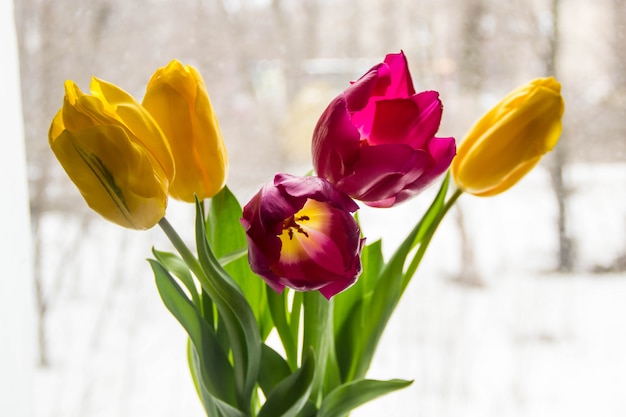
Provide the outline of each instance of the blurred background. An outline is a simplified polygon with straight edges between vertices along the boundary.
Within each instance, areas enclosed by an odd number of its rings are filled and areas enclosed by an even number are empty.
[[[114,83],[140,100],[153,72],[174,58],[196,67],[203,75],[223,132],[230,159],[229,186],[243,203],[279,170],[301,175],[310,170],[310,138],[315,121],[331,99],[389,52],[405,51],[417,90],[439,90],[445,109],[439,136],[453,136],[460,140],[475,120],[511,90],[532,79],[554,74],[561,82],[566,105],[562,141],[535,171],[509,192],[487,200],[465,195],[442,227],[393,319],[376,356],[370,377],[413,379],[413,386],[357,409],[355,416],[389,415],[430,417],[595,415],[626,416],[626,325],[626,121],[626,0],[434,0],[82,0],[14,0],[30,208],[34,318],[26,323],[33,332],[32,415],[36,417],[123,416],[202,416],[186,367],[184,332],[161,304],[147,262],[151,247],[169,248],[159,229],[136,233],[108,223],[89,210],[52,155],[46,139],[50,121],[62,104],[64,80],[72,79],[86,92],[92,75]],[[384,236],[387,254],[426,208],[435,190],[428,190],[423,196],[390,211],[363,210],[362,222],[368,237]],[[192,208],[172,201],[167,217],[183,232],[191,227]]]

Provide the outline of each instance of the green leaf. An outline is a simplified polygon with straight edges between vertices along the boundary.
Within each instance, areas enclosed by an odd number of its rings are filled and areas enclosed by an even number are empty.
[[[240,223],[242,215],[242,209],[239,203],[228,187],[224,187],[218,194],[211,198],[206,219],[206,235],[209,243],[216,257],[220,258],[225,255],[246,247],[246,242],[245,233]]]
[[[217,309],[211,298],[203,288],[201,291],[202,309],[201,311],[203,316],[208,323],[213,326],[217,339],[225,352],[230,352],[230,342],[224,319],[217,313]]]
[[[202,381],[200,360],[197,353],[190,340],[188,338],[187,351],[187,358],[191,376],[198,395],[205,410],[207,416],[218,416],[218,411],[216,407],[215,399],[208,391]]]
[[[296,417],[307,403],[312,387],[315,370],[315,359],[313,351],[309,350],[300,368],[279,383],[271,392],[259,412],[257,417]]]
[[[157,261],[181,281],[191,295],[195,305],[199,305],[199,296],[197,288],[192,275],[184,261],[178,256],[172,253],[160,251],[153,248],[152,251]]]
[[[283,380],[289,376],[292,372],[290,367],[283,357],[270,347],[263,343],[258,382],[266,397],[270,394],[273,389]]]
[[[372,296],[382,268],[384,264],[381,239],[363,247],[361,255],[361,261],[363,265],[363,269],[359,278],[353,286],[333,297],[334,304],[333,317],[335,332],[335,341],[338,365],[341,372],[341,381],[346,382],[351,368],[357,360],[354,356],[354,352],[359,349],[355,345],[362,343],[362,333],[367,321],[371,319],[367,311],[363,309],[363,302],[367,303]]]
[[[199,396],[204,406],[207,416],[226,417],[247,417],[244,413],[219,399],[212,396],[199,381],[198,375],[201,371],[201,366],[199,362],[199,358],[192,344],[188,342],[188,360],[193,381]]]
[[[316,417],[318,409],[312,401],[308,400],[306,403],[298,413],[296,416],[299,417]]]
[[[239,249],[226,254],[219,257],[219,263],[224,267],[225,267],[232,262],[233,262],[247,255],[247,246],[245,247],[239,248]]]
[[[336,332],[336,339],[335,343],[337,360],[340,371],[342,382],[348,382],[358,378],[362,378],[369,367],[368,357],[362,357],[359,355],[366,355],[367,348],[367,344],[370,338],[368,331],[371,325],[368,321],[378,319],[369,315],[368,307],[371,301],[371,295],[357,300],[353,307],[349,316],[354,318],[354,320],[346,320],[340,331]]]
[[[216,406],[219,412],[219,417],[248,417],[246,414],[230,405],[218,399],[216,402]],[[211,415],[208,416],[211,417]]]
[[[265,295],[265,282],[250,270],[246,255],[247,251],[247,243],[244,230],[240,223],[242,215],[242,209],[239,203],[228,187],[224,187],[220,192],[211,199],[206,220],[206,233],[208,242],[213,252],[228,273],[241,288],[245,288],[245,296],[253,311],[258,324],[262,341],[268,336],[272,328],[271,323],[271,318]]]
[[[198,254],[198,260],[202,268],[199,279],[204,290],[215,304],[220,320],[223,319],[228,335],[232,352],[234,369],[240,407],[250,407],[257,379],[261,354],[261,340],[256,319],[249,303],[241,289],[219,263],[208,243],[203,212],[200,202],[196,201],[196,243]]]
[[[399,380],[395,379],[386,381],[363,379],[341,385],[325,397],[316,417],[339,417],[346,416],[350,411],[359,406],[378,397],[410,385],[413,381]]]
[[[213,396],[232,404],[236,404],[236,397],[234,388],[234,376],[233,369],[226,354],[221,347],[211,327],[205,322],[200,313],[190,301],[171,275],[161,264],[154,260],[149,260],[155,276],[155,281],[160,295],[166,307],[180,323],[186,331],[197,354],[198,365],[195,374],[200,376],[199,380],[200,392],[204,389]]]

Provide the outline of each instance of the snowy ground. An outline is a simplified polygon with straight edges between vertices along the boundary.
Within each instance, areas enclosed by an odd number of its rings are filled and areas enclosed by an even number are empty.
[[[626,274],[590,274],[596,265],[607,265],[626,250],[626,165],[602,166],[576,166],[566,176],[572,185],[571,226],[577,245],[579,273],[565,276],[550,272],[555,266],[556,240],[553,230],[556,213],[545,171],[539,169],[506,194],[488,200],[462,195],[460,204],[474,249],[477,269],[484,286],[471,288],[454,282],[460,267],[459,235],[454,210],[442,226],[389,326],[369,376],[377,378],[403,378],[415,380],[411,387],[363,406],[354,413],[355,417],[381,416],[466,417],[619,416],[626,415],[626,325]],[[35,417],[140,417],[203,416],[186,368],[184,333],[160,302],[146,261],[152,245],[168,248],[158,229],[142,233],[125,231],[98,219],[86,227],[50,217],[47,228],[65,232],[50,236],[45,271],[56,271],[60,264],[63,273],[46,275],[48,292],[54,294],[46,319],[49,366],[37,370],[35,380]],[[387,253],[416,221],[434,190],[422,198],[390,211],[363,210],[361,218],[370,239],[387,235]],[[172,207],[174,226],[189,227],[186,208]],[[80,236],[80,246],[71,246],[74,236]]]

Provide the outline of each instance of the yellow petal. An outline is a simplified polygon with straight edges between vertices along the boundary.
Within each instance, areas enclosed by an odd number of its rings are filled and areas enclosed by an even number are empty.
[[[103,103],[103,107],[108,112],[112,112],[112,116],[118,120],[120,124],[130,131],[129,137],[133,140],[139,142],[153,154],[170,180],[173,179],[175,171],[174,164],[168,142],[158,124],[146,109],[142,106],[131,96],[123,90],[113,84],[98,79],[94,77],[91,84],[92,95]]]
[[[51,148],[68,175],[77,187],[90,207],[104,217],[124,227],[136,229],[146,229],[152,227],[164,216],[167,199],[167,178],[155,162],[153,157],[144,149],[130,141],[124,129],[117,126],[98,126],[84,129],[74,132],[65,129],[57,138],[51,138]]]

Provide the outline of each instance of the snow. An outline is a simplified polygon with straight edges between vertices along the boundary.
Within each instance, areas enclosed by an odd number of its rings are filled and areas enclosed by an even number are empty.
[[[577,247],[579,273],[554,274],[556,247],[554,224],[556,213],[546,171],[541,167],[506,194],[484,200],[466,194],[459,199],[483,286],[460,285],[455,279],[460,267],[460,243],[454,209],[442,225],[385,334],[369,376],[375,378],[402,378],[414,380],[413,386],[364,405],[352,414],[357,417],[382,415],[440,417],[506,416],[626,416],[626,398],[622,392],[626,382],[626,327],[622,323],[626,310],[626,281],[624,274],[590,274],[594,266],[608,264],[625,250],[626,164],[600,166],[572,166],[566,173],[573,190],[570,222]],[[152,245],[165,250],[169,246],[157,228],[147,232],[126,231],[96,218],[88,227],[69,227],[67,219],[50,217],[45,227],[49,230],[63,228],[64,233],[51,236],[49,255],[44,261],[51,272],[62,262],[64,276],[48,283],[55,295],[46,319],[50,366],[36,370],[34,388],[36,417],[203,416],[188,373],[185,356],[186,339],[182,329],[162,306],[146,261]],[[423,197],[389,211],[362,209],[361,218],[370,240],[385,235],[385,250],[388,254],[420,215],[436,190],[430,189]],[[177,228],[191,227],[191,207],[173,205],[168,216]],[[80,245],[71,246],[76,236]],[[59,257],[68,250],[69,258]]]

